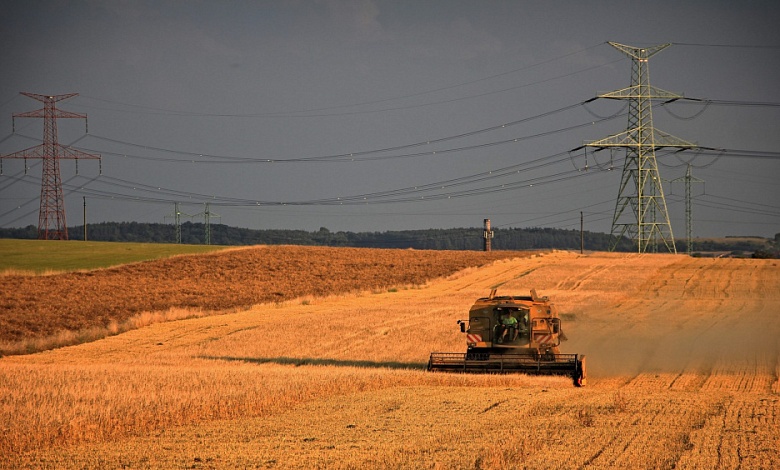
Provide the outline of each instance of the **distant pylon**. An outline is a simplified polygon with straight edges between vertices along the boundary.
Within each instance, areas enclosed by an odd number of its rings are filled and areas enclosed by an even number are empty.
[[[626,148],[626,155],[611,230],[610,250],[614,250],[621,239],[626,235],[635,243],[638,252],[657,251],[661,244],[668,252],[677,253],[660,178],[655,153],[656,149],[672,147],[682,149],[696,148],[695,144],[690,143],[653,128],[651,100],[673,101],[684,97],[650,85],[648,59],[672,44],[665,44],[644,48],[640,48],[609,42],[612,46],[632,58],[632,82],[630,87],[597,96],[601,98],[629,100],[629,113],[627,131],[584,144],[598,149],[613,148]]]
[[[181,221],[181,216],[190,217],[190,215],[182,213],[179,206],[180,206],[179,202],[174,202],[174,213],[170,215],[165,216],[166,219],[170,218],[174,218],[175,230],[175,244],[182,244]]]
[[[22,117],[44,118],[43,140],[42,144],[11,154],[0,156],[0,158],[17,158],[25,160],[25,173],[27,169],[26,159],[42,159],[43,163],[38,230],[38,239],[52,239],[67,240],[68,237],[59,161],[63,159],[101,159],[100,155],[94,155],[67,147],[58,143],[56,118],[81,118],[86,119],[87,115],[70,112],[57,109],[55,103],[62,100],[79,95],[75,93],[60,95],[45,95],[21,92],[21,94],[42,102],[45,107],[35,111],[13,114],[13,118]]]
[[[205,236],[205,245],[211,245],[211,218],[214,217],[221,218],[221,216],[215,213],[210,211],[210,203],[206,202],[204,212],[195,216],[204,216]]]
[[[689,256],[692,255],[692,227],[693,223],[692,214],[692,198],[691,183],[704,183],[704,181],[692,176],[691,168],[691,164],[688,164],[686,174],[684,177],[673,180],[671,182],[685,182],[685,197],[686,219],[686,252]]]

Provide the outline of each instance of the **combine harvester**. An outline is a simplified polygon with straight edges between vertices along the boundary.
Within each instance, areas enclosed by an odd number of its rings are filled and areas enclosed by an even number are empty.
[[[479,298],[470,309],[469,320],[458,320],[461,331],[466,334],[467,351],[463,353],[431,353],[428,365],[428,371],[464,372],[469,373],[518,373],[542,375],[569,375],[576,386],[586,385],[586,363],[584,355],[570,354],[560,354],[559,343],[565,339],[557,309],[547,296],[540,297],[531,289],[531,296],[497,296],[494,288],[488,298]]]

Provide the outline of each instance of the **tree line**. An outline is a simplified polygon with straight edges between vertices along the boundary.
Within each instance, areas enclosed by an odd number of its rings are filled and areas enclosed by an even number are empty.
[[[210,243],[214,245],[236,246],[241,245],[274,245],[283,244],[300,245],[443,250],[483,250],[483,228],[462,228],[367,232],[331,231],[324,227],[316,231],[273,229],[254,229],[233,227],[221,224],[210,224]],[[554,228],[496,228],[491,243],[492,249],[501,250],[563,249],[568,250],[579,250],[581,245],[580,231]],[[104,222],[87,225],[87,239],[94,241],[139,242],[156,243],[176,243],[176,227],[169,224],[129,222]],[[762,238],[746,239],[742,238],[709,240],[696,240],[695,250],[702,252],[752,253],[758,257],[777,257],[780,238],[780,232],[773,241]],[[184,222],[180,227],[181,244],[205,244],[207,239],[205,223]],[[610,246],[610,234],[586,231],[581,234],[584,250],[595,251],[607,251]],[[30,225],[22,228],[0,228],[0,238],[37,239],[37,226]],[[623,238],[617,245],[616,251],[631,252],[637,249],[630,240]],[[75,226],[68,229],[71,240],[84,239],[84,226]],[[677,250],[684,253],[687,247],[684,240],[677,240]]]
[[[210,224],[210,243],[214,245],[276,245],[281,244],[327,246],[446,250],[483,250],[483,228],[462,228],[367,232],[331,231],[324,227],[316,231],[277,229],[248,229],[219,224]],[[551,249],[580,249],[580,232],[576,230],[567,230],[551,228],[495,229],[490,245],[496,250]],[[106,222],[87,225],[87,239],[93,241],[176,243],[176,231],[174,226],[169,224],[129,222]],[[206,244],[206,226],[201,223],[184,222],[180,227],[181,244]],[[583,232],[585,250],[607,251],[609,246],[609,235],[595,232]],[[0,228],[0,238],[37,239],[37,228],[33,224],[23,228]],[[76,226],[68,229],[70,240],[84,239],[84,226]],[[631,243],[626,239],[619,249],[629,251],[633,248]]]

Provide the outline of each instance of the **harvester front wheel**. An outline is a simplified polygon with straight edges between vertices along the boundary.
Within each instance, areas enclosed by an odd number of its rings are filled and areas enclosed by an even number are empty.
[[[584,355],[577,360],[577,364],[576,369],[573,375],[573,382],[574,386],[579,387],[585,386],[587,382],[587,376],[586,359]]]

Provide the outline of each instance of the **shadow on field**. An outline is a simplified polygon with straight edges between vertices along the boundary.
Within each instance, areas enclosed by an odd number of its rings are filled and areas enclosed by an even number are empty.
[[[219,356],[197,356],[201,359],[229,361],[236,361],[257,364],[273,363],[271,364],[302,366],[306,365],[325,366],[348,367],[375,368],[422,370],[426,369],[427,363],[408,363],[391,361],[383,362],[352,360],[323,359],[313,358],[272,357],[264,358],[239,357]]]

